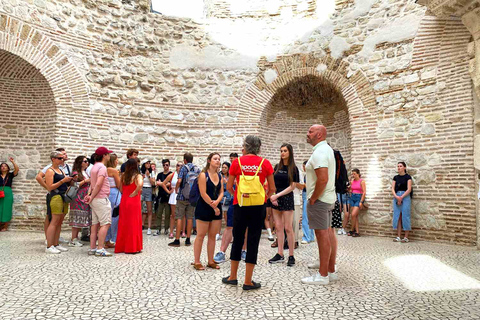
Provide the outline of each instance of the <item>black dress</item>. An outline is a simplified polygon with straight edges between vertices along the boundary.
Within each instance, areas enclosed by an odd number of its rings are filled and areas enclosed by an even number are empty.
[[[274,171],[274,178],[276,190],[276,194],[284,190],[290,186],[288,175],[288,167],[284,165],[277,171],[278,164],[276,165]],[[294,211],[294,196],[293,191],[277,199],[278,207],[272,204],[272,208],[279,211]],[[293,182],[298,183],[299,181],[299,172],[297,166],[294,170]]]
[[[220,204],[218,207],[221,213],[217,216],[215,213],[214,209],[208,204],[204,201],[201,195],[195,208],[195,219],[203,221],[210,222],[214,220],[222,220],[222,209]],[[206,192],[213,201],[217,200],[221,190],[222,186],[222,179],[219,173],[219,181],[217,185],[214,184],[209,177],[208,171],[206,174]]]

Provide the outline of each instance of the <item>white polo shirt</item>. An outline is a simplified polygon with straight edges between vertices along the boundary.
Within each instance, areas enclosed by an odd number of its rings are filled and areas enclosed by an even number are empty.
[[[313,147],[313,152],[306,165],[306,176],[307,198],[308,200],[312,197],[317,179],[315,172],[315,169],[322,168],[328,168],[328,181],[323,193],[319,198],[320,201],[330,204],[334,204],[336,199],[335,186],[335,175],[336,167],[333,149],[329,146],[325,140],[323,140]]]

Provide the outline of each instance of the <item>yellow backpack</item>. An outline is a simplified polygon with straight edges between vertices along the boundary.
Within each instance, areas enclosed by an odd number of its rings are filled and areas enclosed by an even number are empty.
[[[238,204],[240,207],[245,206],[254,206],[263,205],[265,202],[265,190],[263,186],[260,181],[258,174],[263,163],[265,159],[262,160],[254,176],[245,176],[242,169],[240,158],[238,158],[240,169],[242,174],[239,179],[239,182],[237,188],[237,194]]]

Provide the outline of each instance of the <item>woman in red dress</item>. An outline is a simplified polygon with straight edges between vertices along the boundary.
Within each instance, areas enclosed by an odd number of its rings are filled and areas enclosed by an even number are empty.
[[[137,159],[130,159],[126,162],[125,171],[121,176],[122,188],[122,198],[120,204],[117,240],[115,248],[115,253],[138,253],[142,251],[143,247],[142,224],[142,219],[140,193],[143,186],[143,179],[141,174],[139,174]]]

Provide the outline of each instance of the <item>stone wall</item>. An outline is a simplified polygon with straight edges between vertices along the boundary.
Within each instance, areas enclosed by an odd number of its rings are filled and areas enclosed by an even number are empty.
[[[278,160],[278,147],[283,142],[293,143],[299,163],[308,157],[310,148],[305,142],[305,133],[314,122],[327,125],[330,143],[341,150],[350,168],[358,167],[366,179],[371,209],[361,216],[362,233],[391,236],[391,198],[390,185],[398,161],[406,161],[414,180],[413,238],[472,245],[476,243],[472,82],[468,72],[470,33],[458,18],[435,18],[414,1],[361,0],[326,2],[321,5],[316,1],[279,1],[278,9],[268,6],[266,1],[246,1],[242,8],[232,8],[232,1],[206,1],[206,19],[202,21],[148,13],[148,1],[121,2],[116,0],[26,1],[0,1],[0,49],[13,53],[37,69],[51,89],[51,95],[43,95],[39,101],[55,101],[54,142],[45,138],[38,154],[40,159],[25,165],[15,187],[15,193],[26,197],[17,201],[14,226],[32,221],[31,213],[38,217],[42,209],[41,192],[36,189],[30,194],[22,193],[26,184],[36,185],[29,178],[47,161],[43,155],[53,145],[67,148],[71,158],[79,154],[91,154],[98,145],[106,145],[122,156],[129,147],[140,148],[140,156],[158,160],[164,157],[179,160],[184,151],[192,151],[200,165],[211,150],[226,156],[231,152],[240,152],[242,138],[249,133],[261,134],[264,144],[264,154],[275,164]],[[312,86],[305,95],[297,93],[288,98],[288,90],[299,87],[305,77]],[[0,61],[0,75],[15,75],[21,72],[11,64]],[[16,88],[22,88],[23,79],[14,78]],[[7,138],[17,143],[21,141],[13,134]],[[24,102],[19,98],[15,105],[19,110]]]

